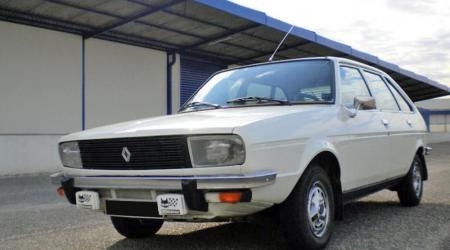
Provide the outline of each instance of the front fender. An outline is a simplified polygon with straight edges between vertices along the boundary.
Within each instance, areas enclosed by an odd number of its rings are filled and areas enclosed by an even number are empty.
[[[297,171],[293,173],[294,179],[290,186],[289,191],[285,197],[283,197],[283,202],[287,198],[294,188],[300,179],[307,167],[308,167],[315,157],[324,152],[329,152],[336,156],[337,156],[337,151],[333,143],[326,138],[321,138],[319,139],[311,140],[307,142],[303,151],[300,155]],[[338,158],[338,162],[340,166],[340,164]]]
[[[273,185],[258,189],[253,190],[254,199],[265,201],[270,201],[276,203],[282,203],[290,194],[306,169],[314,158],[319,154],[323,152],[330,152],[337,156],[335,146],[326,138],[321,138],[319,139],[312,139],[306,140],[301,148],[301,151],[297,151],[296,158],[294,161],[288,163],[291,167],[285,168],[283,172],[278,172],[275,183]],[[279,163],[287,163],[282,161]]]
[[[310,141],[312,142],[307,143],[303,152],[301,155],[299,165],[298,172],[299,178],[300,178],[302,174],[314,158],[319,154],[323,152],[329,152],[337,156],[337,151],[333,143],[326,138],[322,138],[320,139]]]

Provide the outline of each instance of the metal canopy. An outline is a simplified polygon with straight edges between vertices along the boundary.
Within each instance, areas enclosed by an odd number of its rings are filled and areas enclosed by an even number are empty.
[[[166,51],[170,53],[180,53],[220,61],[227,64],[248,64],[266,61],[291,25],[270,17],[263,13],[227,1],[211,0],[0,0],[0,20],[19,23],[82,35],[86,39],[93,37],[127,44]],[[449,87],[380,59],[375,56],[359,51],[347,45],[333,41],[303,28],[295,27],[275,57],[275,60],[316,56],[335,56],[348,58],[365,63],[378,68],[391,75],[414,101],[424,100],[449,94]]]

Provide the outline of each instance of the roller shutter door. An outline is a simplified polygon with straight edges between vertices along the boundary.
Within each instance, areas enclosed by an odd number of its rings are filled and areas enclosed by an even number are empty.
[[[180,98],[180,105],[184,104],[197,89],[214,73],[222,69],[226,68],[226,66],[217,62],[210,62],[203,60],[199,60],[185,56],[181,56],[181,75]]]

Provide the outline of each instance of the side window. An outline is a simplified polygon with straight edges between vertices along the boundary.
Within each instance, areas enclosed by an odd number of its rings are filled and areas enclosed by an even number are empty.
[[[353,107],[354,97],[357,96],[371,96],[364,81],[358,69],[349,67],[341,66],[340,68],[341,88],[342,104],[348,107]]]
[[[385,78],[391,91],[393,94],[399,105],[401,110],[405,112],[409,112],[412,111],[411,107],[401,95],[398,91],[393,85],[391,81],[387,78]]]
[[[389,110],[398,111],[399,109],[395,100],[390,91],[383,80],[379,75],[365,71],[364,70],[364,75],[367,81],[369,87],[376,101],[377,108],[380,110]]]

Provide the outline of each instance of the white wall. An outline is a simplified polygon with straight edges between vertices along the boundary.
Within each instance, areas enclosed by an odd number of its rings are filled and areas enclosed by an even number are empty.
[[[159,51],[116,43],[95,39],[90,39],[86,41],[86,127],[89,128],[129,120],[166,114],[166,53]]]
[[[58,154],[57,153],[57,142],[61,135],[4,135],[0,136],[0,175],[12,175],[56,171],[60,163]]]
[[[430,133],[428,139],[428,143],[433,144],[433,143],[450,142],[450,132],[442,133],[438,132]]]
[[[443,114],[430,114],[430,118],[429,116],[430,122],[430,131],[433,133],[441,133],[450,132],[450,129],[448,132],[447,127],[448,126],[447,119],[448,121],[447,116],[449,115]]]
[[[55,171],[60,165],[57,149],[57,141],[62,135],[81,130],[81,37],[60,32],[4,22],[0,23],[0,175],[18,174]],[[166,114],[166,53],[164,52],[93,39],[87,39],[86,44],[86,128],[128,120]],[[180,59],[177,54],[177,61],[172,70],[172,100],[173,112],[177,111],[179,106],[180,68]]]
[[[57,153],[57,140],[63,134],[79,130],[81,126],[81,101],[80,80],[81,38],[78,36],[4,22],[0,22],[0,165],[0,175],[38,172],[55,170],[59,165]]]
[[[0,128],[0,134],[37,133],[41,134],[54,133],[65,133],[79,130],[81,125],[81,101],[80,78],[81,66],[80,62],[81,56],[81,37],[64,33],[35,28],[0,21],[0,115],[1,119]]]
[[[426,100],[423,101],[415,102],[415,105],[420,108],[423,108],[433,110],[450,110],[450,96],[445,96],[447,97],[443,97]]]

